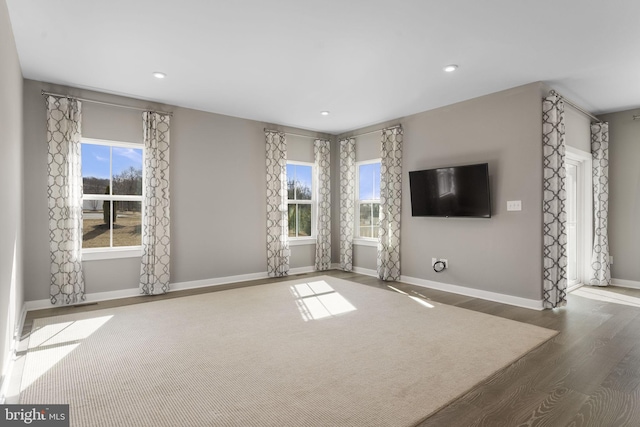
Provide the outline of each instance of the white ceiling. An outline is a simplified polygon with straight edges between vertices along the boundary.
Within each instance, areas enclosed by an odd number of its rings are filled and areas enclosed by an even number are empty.
[[[640,0],[323,0],[239,0],[233,1],[181,0],[7,0],[24,78],[102,91],[233,116],[336,134],[535,81],[544,81],[571,100],[596,114],[640,107],[640,56],[636,45],[640,39]],[[456,73],[446,73],[441,69],[452,62],[460,67]],[[151,76],[153,71],[163,71],[169,76],[161,81]],[[332,112],[328,117],[320,116],[322,109]]]

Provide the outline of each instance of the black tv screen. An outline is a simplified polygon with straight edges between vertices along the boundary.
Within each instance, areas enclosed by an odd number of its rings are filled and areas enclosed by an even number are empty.
[[[490,190],[489,186],[488,163],[463,166],[447,167],[409,172],[412,212],[412,216],[457,217],[470,217],[491,218]]]

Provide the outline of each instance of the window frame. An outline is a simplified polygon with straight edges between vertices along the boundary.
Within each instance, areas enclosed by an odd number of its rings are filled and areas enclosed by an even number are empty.
[[[592,178],[592,158],[589,152],[578,149],[571,146],[566,146],[566,153],[565,162],[571,162],[578,165],[577,175],[578,187],[583,187],[578,189],[577,195],[579,200],[577,208],[578,220],[578,226],[582,230],[578,232],[578,236],[581,241],[578,245],[577,252],[581,262],[578,266],[578,279],[577,283],[568,283],[568,290],[569,292],[582,286],[591,273],[591,262],[590,264],[593,236],[593,230],[589,225],[593,222]]]
[[[377,246],[378,241],[378,237],[364,237],[360,236],[360,207],[361,203],[378,203],[380,206],[380,199],[366,199],[360,200],[359,197],[360,171],[360,166],[371,164],[381,164],[381,158],[379,158],[366,160],[355,162],[355,166],[356,174],[355,172],[354,198],[355,212],[353,228],[354,226],[354,236],[353,243],[357,245],[366,246]]]
[[[145,148],[143,143],[137,143],[122,141],[100,139],[81,137],[81,148],[83,144],[96,145],[121,148],[130,148],[142,150],[142,195],[120,195],[84,194],[84,187],[83,185],[82,204],[84,206],[84,200],[110,201],[133,201],[141,203],[141,218],[144,218],[144,201],[145,191],[144,187],[145,173],[144,162]],[[82,257],[83,261],[137,257],[141,257],[143,252],[142,244],[133,246],[113,246],[113,230],[110,226],[110,247],[88,248],[82,248]],[[109,167],[110,171],[110,188],[113,193],[113,153],[110,148],[110,162]]]
[[[310,162],[291,160],[287,160],[286,165],[306,166],[311,167],[312,186],[311,191],[311,200],[305,200],[289,199],[287,193],[287,213],[289,205],[293,202],[293,204],[309,204],[311,207],[311,236],[301,236],[293,237],[289,236],[287,230],[288,241],[291,246],[313,244],[315,244],[317,239],[317,226],[316,222],[317,208],[317,184],[316,167],[314,162]],[[295,227],[299,227],[297,223]],[[289,178],[287,175],[287,182]]]

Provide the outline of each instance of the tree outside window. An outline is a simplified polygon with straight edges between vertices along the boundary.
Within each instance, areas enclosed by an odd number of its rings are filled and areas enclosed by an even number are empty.
[[[87,139],[83,139],[81,146],[83,186],[83,249],[96,249],[107,250],[112,248],[141,247],[142,204],[143,192],[142,180],[143,172],[143,149],[139,144]]]
[[[313,164],[309,164],[300,162],[287,162],[288,215],[288,234],[290,238],[305,237],[312,237],[313,233],[313,216],[314,212],[313,205],[315,201],[313,194]]]
[[[357,163],[357,172],[356,205],[357,211],[356,237],[368,239],[374,239],[378,238],[379,222],[380,192],[380,159],[376,160]]]

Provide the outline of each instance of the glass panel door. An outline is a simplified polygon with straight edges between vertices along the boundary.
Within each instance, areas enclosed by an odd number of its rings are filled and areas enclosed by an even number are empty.
[[[580,191],[578,191],[578,165],[567,160],[566,167],[566,190],[567,198],[566,202],[567,218],[567,274],[568,286],[574,286],[580,282],[579,272],[580,256],[579,243],[580,239],[578,219]]]

